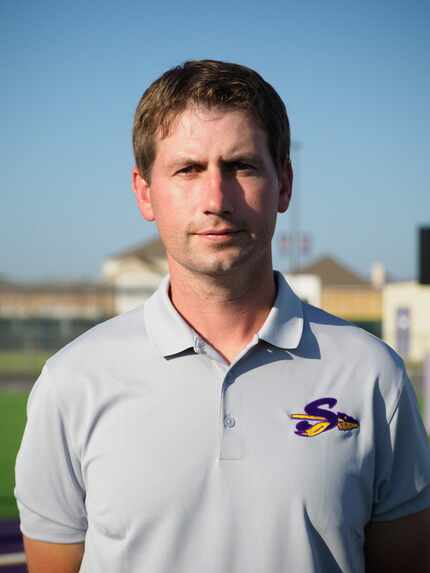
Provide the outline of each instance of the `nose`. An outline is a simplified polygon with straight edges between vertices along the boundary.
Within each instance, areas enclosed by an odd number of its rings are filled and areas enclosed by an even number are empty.
[[[233,210],[231,182],[226,173],[223,173],[221,169],[217,168],[208,171],[204,183],[204,187],[202,195],[203,201],[203,210],[205,214],[213,214],[220,215],[231,214]]]

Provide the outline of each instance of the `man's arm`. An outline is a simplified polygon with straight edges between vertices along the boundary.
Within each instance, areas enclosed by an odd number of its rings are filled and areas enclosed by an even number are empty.
[[[28,569],[29,573],[78,573],[80,568],[84,552],[84,543],[73,543],[67,544],[55,543],[51,543],[34,540],[27,537],[23,536]]]
[[[68,404],[74,403],[70,396],[60,399],[59,395],[62,378],[57,376],[51,377],[48,373],[48,367],[46,364],[30,393],[27,409],[27,423],[15,465],[15,495],[20,516],[21,531],[24,535],[24,545],[30,573],[78,573],[83,556],[84,543],[87,527],[84,484],[81,469],[81,462],[76,453],[75,443],[72,439],[65,412],[63,400]]]
[[[412,570],[416,573],[428,573],[430,569],[430,508],[420,512],[393,521],[377,522],[372,522],[366,527],[365,534],[366,573],[404,573]]]

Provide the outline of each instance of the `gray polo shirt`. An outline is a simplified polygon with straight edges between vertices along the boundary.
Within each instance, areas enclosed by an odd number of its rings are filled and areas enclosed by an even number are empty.
[[[307,572],[363,572],[363,528],[371,520],[391,520],[430,507],[430,458],[427,438],[417,410],[416,399],[399,357],[383,342],[352,325],[300,301],[277,272],[277,298],[266,321],[252,341],[230,365],[185,323],[168,298],[168,277],[145,305],[93,328],[49,359],[31,393],[28,406],[28,421],[16,465],[16,491],[23,533],[31,538],[60,543],[86,541],[81,571],[89,573],[224,573],[300,571]]]

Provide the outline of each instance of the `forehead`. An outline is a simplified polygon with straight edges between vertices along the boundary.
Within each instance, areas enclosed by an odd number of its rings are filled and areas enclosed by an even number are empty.
[[[267,150],[267,141],[266,134],[252,113],[245,110],[226,108],[211,108],[192,106],[188,106],[185,110],[177,114],[171,121],[164,133],[160,129],[156,136],[157,151],[184,149],[213,148],[229,150],[231,148],[249,148],[262,151]]]

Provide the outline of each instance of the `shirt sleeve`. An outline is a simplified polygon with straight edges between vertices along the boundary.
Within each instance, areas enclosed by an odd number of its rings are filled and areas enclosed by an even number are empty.
[[[415,392],[405,372],[403,372],[402,388],[399,399],[389,421],[389,429],[386,440],[381,444],[377,453],[383,461],[378,464],[380,471],[376,478],[372,521],[388,521],[400,518],[430,508],[430,450],[428,438],[420,415]]]
[[[30,538],[48,542],[69,543],[84,541],[87,524],[85,505],[85,493],[79,458],[68,433],[64,410],[60,405],[55,380],[50,379],[46,365],[32,389],[27,406],[27,421],[21,445],[17,457],[15,471],[15,495],[20,515],[20,524],[22,533]]]

